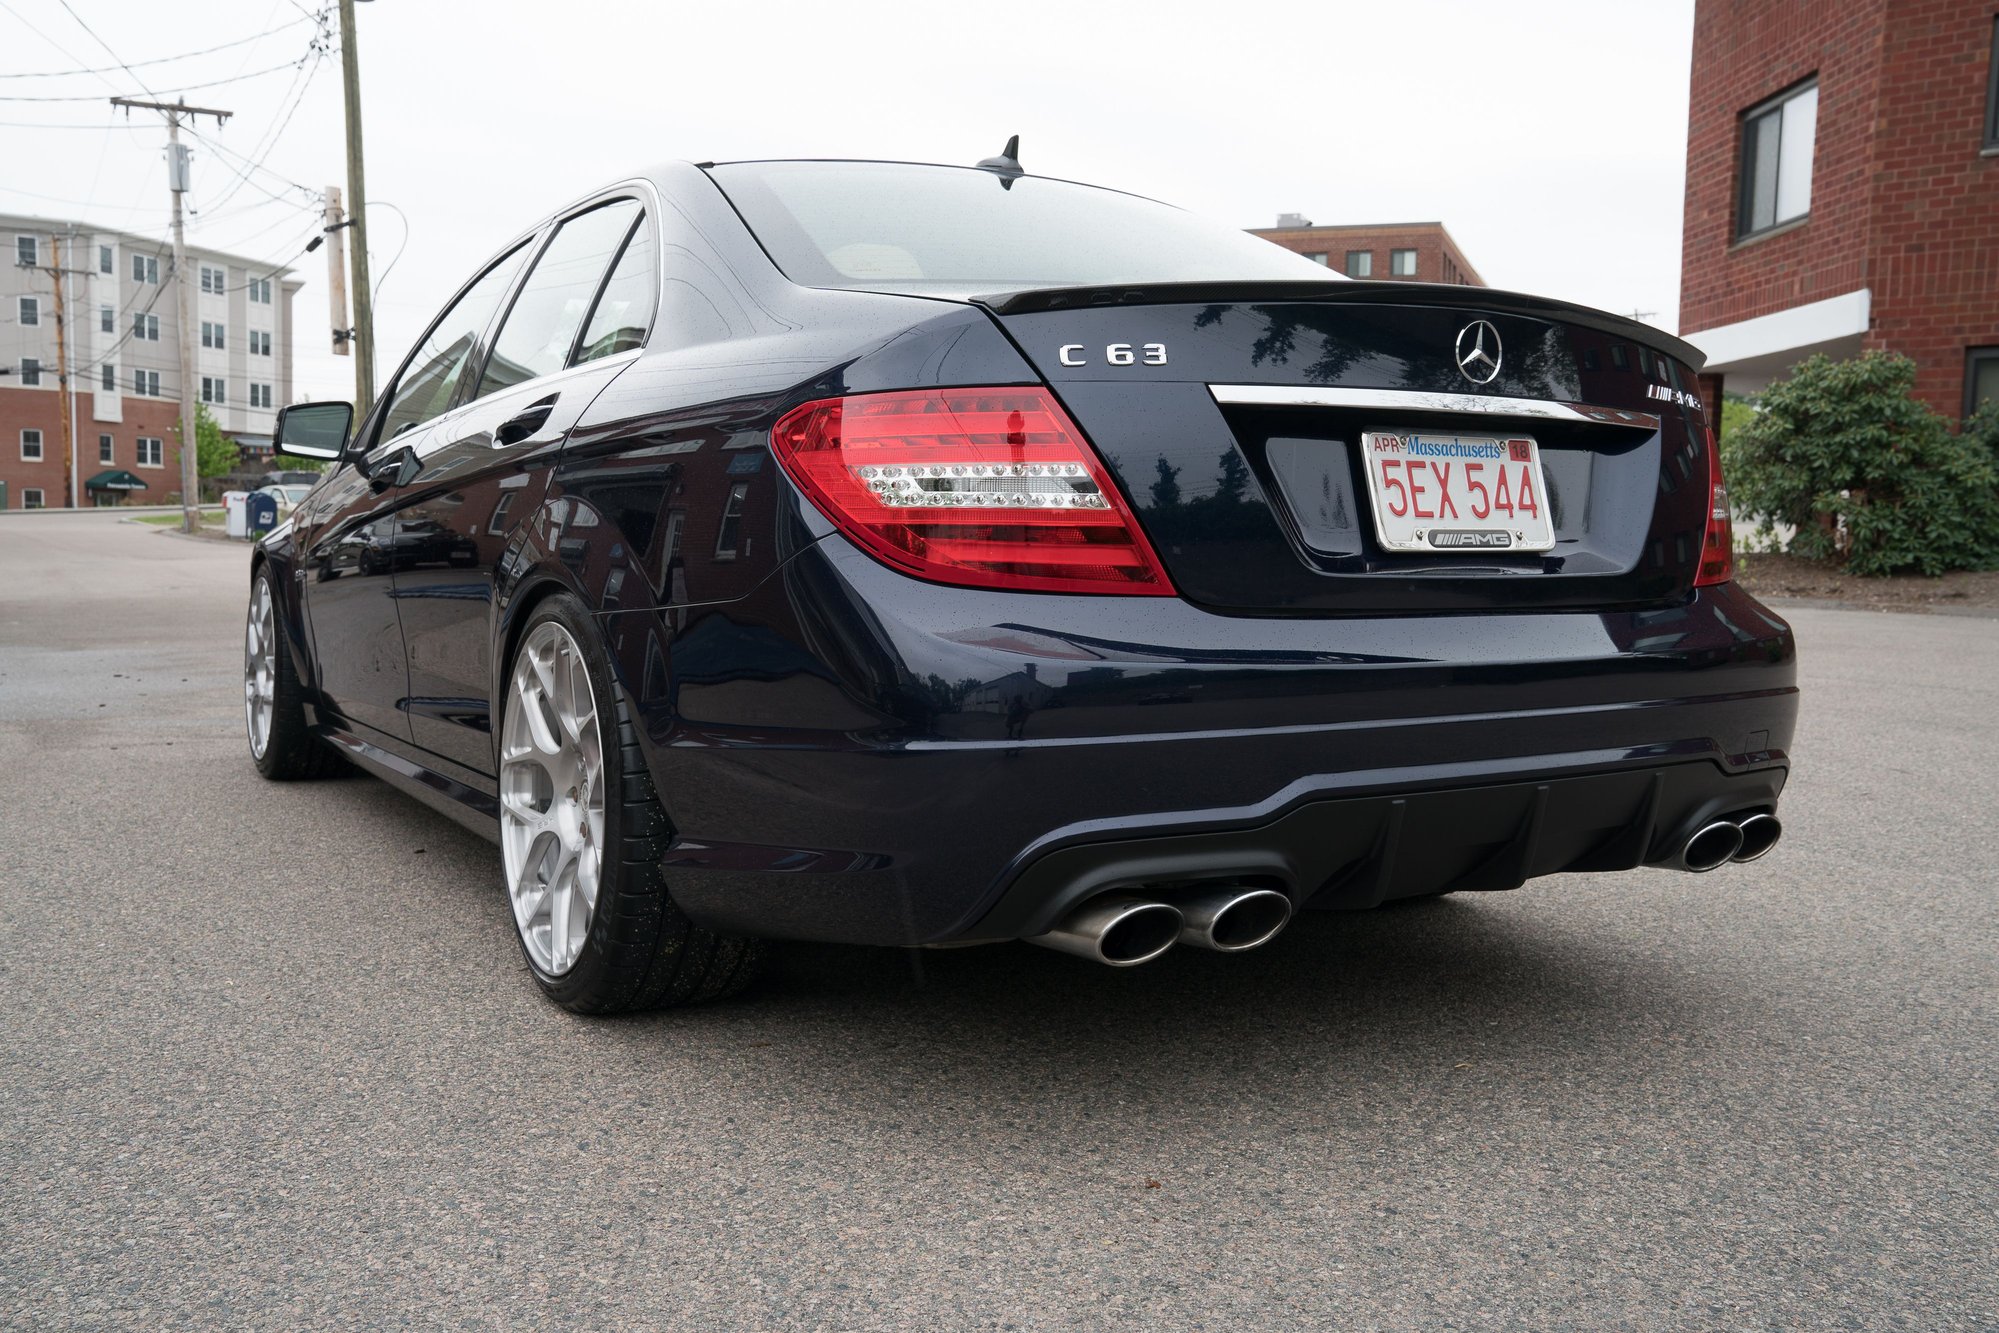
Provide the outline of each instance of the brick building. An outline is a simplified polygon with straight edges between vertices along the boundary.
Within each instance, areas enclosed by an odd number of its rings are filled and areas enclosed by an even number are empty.
[[[1755,393],[1815,351],[1842,358],[1880,347],[1917,361],[1917,394],[1951,417],[1966,412],[1980,395],[1999,397],[1999,5],[1992,0],[1698,0],[1694,29],[1680,328],[1710,358],[1702,387],[1712,402],[1726,389]]]
[[[1274,228],[1252,229],[1251,233],[1358,279],[1419,281],[1478,286],[1486,285],[1441,222],[1316,226],[1297,214],[1282,214]]]
[[[0,214],[0,416],[0,509],[69,505],[72,479],[81,505],[110,502],[122,496],[157,503],[180,491],[178,310],[169,244],[157,238],[75,222]],[[268,452],[275,408],[291,400],[291,300],[301,284],[267,262],[192,247],[188,252],[196,335],[196,394],[228,435],[252,453]],[[57,327],[60,313],[66,346],[75,459],[66,459],[62,422]],[[136,479],[145,489],[121,492]]]

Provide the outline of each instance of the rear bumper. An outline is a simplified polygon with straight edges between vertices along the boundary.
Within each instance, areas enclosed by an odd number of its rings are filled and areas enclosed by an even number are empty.
[[[1311,906],[1350,907],[1452,887],[1507,888],[1539,874],[1664,862],[1692,828],[1717,814],[1776,807],[1797,707],[1790,629],[1734,586],[1703,590],[1684,606],[1648,612],[1293,619],[1222,617],[1175,600],[1078,598],[944,590],[891,574],[832,537],[805,550],[755,596],[701,613],[614,612],[606,626],[656,780],[680,836],[665,861],[676,901],[703,925],[755,935],[900,945],[1000,940],[1038,933],[1082,896],[1121,884],[1215,877],[1268,879]]]

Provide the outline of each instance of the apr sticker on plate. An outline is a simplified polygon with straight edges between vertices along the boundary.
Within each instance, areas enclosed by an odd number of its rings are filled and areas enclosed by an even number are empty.
[[[1551,550],[1555,543],[1536,440],[1518,435],[1470,435],[1411,430],[1363,432],[1362,449],[1378,541],[1388,551],[1435,553]]]

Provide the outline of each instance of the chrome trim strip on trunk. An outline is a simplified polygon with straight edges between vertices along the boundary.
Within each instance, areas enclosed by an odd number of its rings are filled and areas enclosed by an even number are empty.
[[[1595,405],[1491,395],[1329,386],[1242,385],[1212,384],[1207,387],[1219,404],[1271,406],[1343,407],[1579,421],[1658,430],[1662,421],[1657,415]]]

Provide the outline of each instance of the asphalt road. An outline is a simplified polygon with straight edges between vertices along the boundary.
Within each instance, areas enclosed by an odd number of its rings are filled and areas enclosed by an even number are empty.
[[[266,785],[245,756],[238,679],[246,552],[97,517],[7,516],[0,535],[0,1317],[13,1327],[1106,1328],[1999,1328],[1999,1095],[1995,1035],[1999,621],[1798,610],[1807,692],[1783,847],[1764,862],[1711,875],[1584,876],[1368,915],[1311,915],[1270,948],[1238,959],[1185,951],[1126,973],[1024,946],[922,954],[790,945],[769,982],[739,1003],[631,1020],[582,1021],[542,1002],[518,960],[493,848],[371,779]]]

